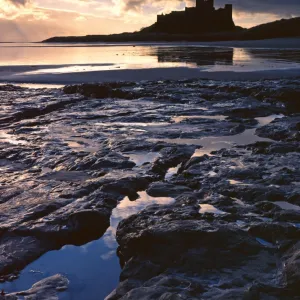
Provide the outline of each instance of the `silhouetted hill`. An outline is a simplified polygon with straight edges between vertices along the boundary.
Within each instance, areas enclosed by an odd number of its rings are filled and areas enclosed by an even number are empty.
[[[264,24],[251,28],[244,32],[242,36],[243,39],[263,39],[276,38],[291,37],[300,36],[300,17],[297,18],[287,19],[278,20],[274,22]]]
[[[217,41],[240,40],[254,40],[275,38],[292,37],[300,36],[300,17],[296,18],[284,19],[269,23],[264,24],[248,29],[244,29],[238,26],[237,25],[235,31],[223,32],[216,32],[204,34],[170,34],[155,32],[153,32],[154,24],[138,32],[130,33],[125,33],[109,35],[95,35],[79,36],[59,37],[55,37],[42,41],[48,43],[82,43],[105,42],[131,42],[170,41]]]

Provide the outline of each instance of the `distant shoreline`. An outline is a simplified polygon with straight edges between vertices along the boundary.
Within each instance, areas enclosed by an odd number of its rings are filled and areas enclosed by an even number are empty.
[[[236,41],[264,40],[266,39],[283,38],[300,37],[299,27],[300,29],[300,17],[296,18],[284,19],[273,22],[260,25],[249,29],[244,29],[236,26],[236,30],[224,32],[215,32],[199,34],[173,34],[154,32],[147,32],[147,27],[140,32],[105,35],[70,36],[54,37],[41,41],[44,43],[84,43],[107,42],[121,43],[122,42],[203,42]]]
[[[20,42],[8,43],[11,44],[20,44],[16,47],[23,47],[22,43],[26,47],[91,47],[110,47],[122,45],[131,46],[171,46],[169,47],[176,46],[201,47],[215,47],[238,48],[242,48],[249,49],[253,48],[258,49],[300,49],[300,35],[299,37],[281,38],[266,39],[256,40],[234,40],[222,41],[200,42],[179,41],[169,42],[160,41],[152,42],[148,41],[134,42],[96,42],[92,43],[76,42],[67,42],[63,43],[55,42],[48,43],[34,42]],[[0,44],[9,44],[4,42],[0,42]]]

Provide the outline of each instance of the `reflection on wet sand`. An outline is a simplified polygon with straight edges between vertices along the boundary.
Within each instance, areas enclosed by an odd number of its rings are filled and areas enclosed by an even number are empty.
[[[199,43],[173,44],[137,45],[133,49],[132,45],[123,44],[115,45],[105,45],[100,43],[92,45],[77,45],[71,44],[47,46],[43,44],[22,44],[5,45],[1,47],[0,70],[1,80],[7,80],[9,74],[25,74],[28,76],[53,74],[85,73],[122,70],[183,67],[192,68],[201,67],[207,71],[222,71],[269,70],[284,68],[292,68],[299,67],[300,61],[300,50],[296,49],[256,49],[225,47],[204,46]]]
[[[216,151],[223,149],[229,149],[236,145],[244,145],[251,144],[257,142],[271,142],[272,140],[265,138],[260,137],[255,134],[257,127],[252,129],[248,129],[243,132],[239,134],[230,136],[214,137],[205,137],[198,139],[164,139],[163,141],[170,143],[179,144],[183,144],[198,145],[203,147],[196,150],[193,156],[197,157],[205,155],[211,155],[211,152]],[[282,118],[282,115],[271,115],[271,116],[256,118],[258,122],[259,126],[267,125],[274,120],[278,118]],[[225,116],[216,116],[218,118]]]
[[[245,49],[245,50],[251,58],[252,57],[258,57],[264,60],[268,60],[281,61],[293,63],[300,63],[300,51],[297,49],[289,49],[287,52],[287,49]]]
[[[156,56],[158,63],[165,63],[167,62],[191,64],[195,66],[229,66],[250,67],[254,69],[264,67],[262,68],[275,67],[276,65],[287,66],[291,66],[291,64],[300,64],[300,53],[299,49],[282,50],[278,49],[259,49],[243,48],[221,47],[210,47],[198,45],[198,46],[193,45],[191,46],[175,46],[167,47],[159,46],[150,48],[148,52],[146,50],[144,55]]]
[[[219,64],[224,65],[233,65],[233,58],[234,50],[231,48],[204,47],[180,47],[170,47],[169,48],[163,47],[159,47],[152,49],[153,52],[148,53],[157,57],[159,63],[172,62],[180,62],[191,63],[197,66],[203,66]]]

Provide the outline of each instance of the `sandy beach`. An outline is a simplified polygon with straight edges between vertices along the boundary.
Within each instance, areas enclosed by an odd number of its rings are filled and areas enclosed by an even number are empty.
[[[0,68],[0,82],[19,83],[57,84],[70,84],[83,83],[106,82],[121,81],[164,80],[168,79],[172,80],[191,79],[233,80],[255,80],[270,79],[291,78],[300,76],[300,68],[282,69],[260,71],[249,71],[245,70],[241,71],[204,71],[194,68],[163,68],[115,70],[111,71],[108,70],[100,71],[65,73],[47,74],[36,74],[19,72],[19,67],[11,68],[11,71],[7,71],[1,72],[1,66]],[[26,70],[26,68],[21,67],[22,71]],[[55,68],[55,66],[51,66],[51,68]]]

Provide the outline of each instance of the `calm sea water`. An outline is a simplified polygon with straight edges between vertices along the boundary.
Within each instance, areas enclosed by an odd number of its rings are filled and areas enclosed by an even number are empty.
[[[266,69],[290,67],[294,67],[300,63],[300,50],[294,49],[262,49],[219,47],[210,47],[199,44],[184,43],[172,44],[97,44],[61,44],[21,43],[11,44],[3,42],[0,46],[0,66],[44,66],[42,72],[53,72],[53,66],[57,72],[73,72],[97,70],[132,69],[146,68],[169,67],[209,68],[212,70],[230,70],[233,68]]]

